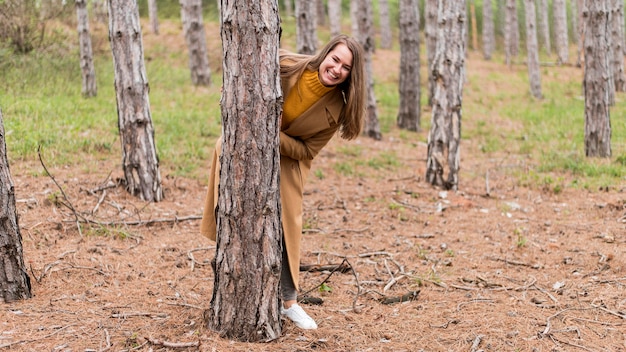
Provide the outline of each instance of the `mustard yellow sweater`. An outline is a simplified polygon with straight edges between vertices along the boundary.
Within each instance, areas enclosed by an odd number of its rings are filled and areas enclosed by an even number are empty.
[[[291,90],[284,103],[283,108],[283,113],[281,125],[281,129],[285,129],[293,121],[309,108],[318,100],[327,93],[334,89],[334,87],[326,87],[320,82],[317,71],[313,71],[305,70],[295,86]]]

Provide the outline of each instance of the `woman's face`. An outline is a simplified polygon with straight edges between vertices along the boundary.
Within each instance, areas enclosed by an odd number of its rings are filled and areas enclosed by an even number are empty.
[[[353,57],[352,53],[346,45],[342,43],[339,43],[329,52],[321,64],[318,71],[319,78],[322,84],[326,86],[335,86],[344,82],[350,74],[353,61]]]

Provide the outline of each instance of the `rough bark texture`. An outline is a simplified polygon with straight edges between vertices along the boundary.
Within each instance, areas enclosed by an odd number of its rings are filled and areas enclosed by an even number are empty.
[[[400,128],[406,129],[412,131],[420,131],[420,120],[420,72],[419,13],[418,0],[400,0],[399,24],[400,26],[400,60],[399,93],[400,97],[399,108],[397,119],[397,123]]]
[[[465,59],[465,38],[466,22],[465,11],[466,5],[464,0],[440,0],[438,11],[437,50],[432,69],[436,84],[433,102],[431,126],[428,137],[426,181],[433,185],[448,189],[458,190],[458,174],[460,167],[460,145],[461,127],[462,93],[464,81]],[[445,174],[447,170],[447,179]]]
[[[5,134],[3,122],[2,112],[0,109],[0,264],[0,302],[10,302],[18,300],[30,298],[31,294],[30,279],[27,273],[23,258],[22,245],[22,238],[20,233],[13,182],[11,177],[6,148]]]
[[[516,0],[506,0],[506,7],[505,30],[504,40],[505,52],[505,60],[507,65],[510,65],[512,63],[512,59],[518,55],[519,49],[519,32],[517,14],[517,4]]]
[[[390,22],[389,5],[388,0],[378,0],[379,14],[379,21],[381,40],[380,44],[381,48],[386,49],[390,49],[392,46],[392,34]]]
[[[152,33],[158,35],[159,33],[159,23],[158,19],[157,2],[156,0],[148,0],[149,17]]]
[[[296,49],[298,53],[303,54],[312,55],[316,53],[317,49],[317,34],[316,25],[317,21],[316,16],[316,0],[295,0],[296,26]]]
[[[583,10],[583,18],[585,22],[584,44],[585,54],[585,62],[583,87],[585,99],[585,154],[589,157],[611,157],[611,134],[610,113],[609,109],[612,86],[611,82],[610,59],[608,55],[610,43],[609,0],[595,0],[593,1],[586,1]]]
[[[109,0],[109,38],[111,46],[115,73],[115,85],[119,127],[122,149],[122,163],[127,189],[130,193],[137,196],[146,201],[159,201],[163,199],[163,194],[154,137],[154,129],[152,124],[149,100],[149,87],[144,62],[142,38],[137,4],[135,0]]]
[[[569,44],[568,39],[567,16],[565,0],[553,0],[554,23],[555,43],[557,54],[557,62],[561,64],[569,63]]]
[[[438,0],[426,0],[425,7],[425,29],[426,49],[427,57],[428,79],[428,105],[432,107],[432,102],[435,84],[434,83],[434,79],[432,75],[432,66],[436,52],[437,36],[438,4]]]
[[[189,67],[191,74],[191,80],[194,85],[207,86],[211,85],[211,73],[208,60],[208,52],[206,42],[206,35],[203,22],[202,11],[202,0],[181,0],[181,16],[185,38],[189,53]]]
[[[280,220],[279,167],[279,124],[282,105],[282,93],[280,88],[278,54],[280,22],[277,0],[262,0],[258,3],[222,0],[221,33],[223,48],[223,92],[221,106],[223,125],[223,136],[217,216],[217,241],[214,289],[209,310],[205,312],[205,318],[210,328],[226,338],[254,342],[272,340],[281,336],[278,288],[280,279],[282,246],[282,228]]]
[[[536,25],[535,4],[535,0],[524,0],[525,8],[526,30],[527,56],[527,65],[529,77],[530,91],[534,98],[542,99],[540,68],[537,35]]]
[[[374,80],[372,66],[372,57],[375,49],[373,33],[373,23],[372,4],[371,0],[357,0],[358,4],[357,9],[358,39],[364,49],[365,63],[365,69],[367,93],[366,115],[365,119],[364,134],[376,140],[379,140],[383,137],[380,131],[374,87]]]
[[[93,53],[89,25],[87,6],[87,0],[76,0],[75,3],[77,15],[77,28],[79,37],[80,57],[80,62],[82,77],[82,92],[83,96],[90,97],[97,95],[97,84],[93,59]]]
[[[626,91],[626,79],[624,71],[624,36],[623,29],[624,16],[623,14],[624,4],[623,0],[611,0],[611,15],[610,19],[611,37],[610,42],[612,50],[611,71],[612,69],[615,89],[616,92],[622,92]]]
[[[486,60],[490,60],[494,51],[496,42],[495,37],[494,23],[493,14],[492,1],[488,0],[483,0],[483,25],[482,30],[483,52],[483,56]]]
[[[549,15],[549,11],[548,0],[539,0],[539,11],[537,12],[538,16],[538,33],[544,48],[548,56],[552,55],[551,54],[551,40],[550,36]]]
[[[341,19],[342,15],[341,0],[328,0],[328,9],[330,32],[332,37],[336,36],[342,33],[342,26]]]

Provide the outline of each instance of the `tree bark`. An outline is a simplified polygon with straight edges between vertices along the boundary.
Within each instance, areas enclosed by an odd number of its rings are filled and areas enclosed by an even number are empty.
[[[530,91],[533,96],[538,99],[542,99],[541,83],[537,36],[535,8],[535,0],[524,0],[525,7],[526,27],[527,58],[528,62],[527,64],[529,77]]]
[[[109,38],[111,45],[115,75],[115,87],[120,135],[122,147],[122,165],[124,172],[127,190],[132,194],[146,201],[153,201],[157,202],[163,199],[163,195],[153,130],[148,93],[149,87],[145,69],[141,31],[137,4],[135,0],[109,0]]]
[[[566,64],[569,60],[569,46],[567,24],[566,5],[564,0],[553,0],[554,24],[555,41],[557,53],[557,62],[560,64]]]
[[[584,41],[585,23],[585,19],[583,18],[583,14],[584,4],[585,0],[573,0],[577,5],[577,11],[578,23],[579,23],[578,27],[578,31],[576,32],[577,38],[577,46],[578,44],[577,51],[577,58],[576,65],[580,68],[584,63]]]
[[[538,23],[538,29],[539,37],[548,56],[552,55],[551,54],[551,44],[549,20],[549,11],[548,0],[539,0]]]
[[[285,15],[288,17],[292,17],[293,15],[293,4],[292,0],[284,0],[283,2],[285,10]],[[299,0],[294,0],[297,1]]]
[[[438,9],[437,50],[432,69],[436,84],[434,93],[431,126],[428,137],[428,143],[426,179],[430,184],[447,189],[458,190],[458,174],[460,167],[460,147],[461,127],[462,93],[464,81],[465,59],[466,4],[464,0],[440,0]],[[447,171],[447,180],[444,172]]]
[[[495,48],[495,44],[496,42],[495,37],[494,24],[492,4],[492,0],[483,0],[483,25],[482,29],[483,52],[483,56],[485,60],[491,60],[493,52]]]
[[[507,65],[511,65],[512,59],[518,55],[519,51],[519,32],[517,14],[517,4],[516,0],[506,0],[506,7],[505,30],[504,42],[505,52],[505,60]]]
[[[381,48],[386,49],[390,49],[392,46],[392,34],[390,22],[389,5],[388,0],[378,0],[379,12],[379,22],[381,38]]]
[[[611,14],[610,19],[611,37],[610,42],[612,50],[611,71],[612,69],[615,89],[616,92],[622,92],[626,91],[626,79],[624,71],[624,35],[623,31],[624,13],[623,15],[624,4],[623,0],[611,0]]]
[[[202,14],[202,0],[180,0],[181,8],[181,16],[185,38],[189,53],[189,67],[191,74],[191,79],[193,84],[199,86],[211,86],[211,72],[208,60],[208,52],[206,42],[206,36]]]
[[[3,122],[2,112],[0,109],[0,262],[0,302],[10,302],[23,299],[27,299],[31,297],[31,292],[30,279],[27,273],[23,258],[22,241],[19,227],[14,188],[12,180],[7,156],[4,125]]]
[[[317,0],[295,0],[296,26],[296,51],[301,54],[311,55],[315,54],[317,50],[316,9],[315,5]]]
[[[158,15],[157,4],[156,0],[148,0],[149,18],[152,31],[153,34],[158,35],[159,33],[159,26]]]
[[[342,33],[342,15],[341,0],[328,0],[328,9],[329,21],[331,37],[337,36]]]
[[[323,0],[315,0],[316,12],[317,10],[316,22],[318,26],[322,27],[326,25],[326,7]]]
[[[475,5],[475,0],[469,0],[470,2],[470,11],[471,21],[472,45],[472,50],[478,50],[478,34],[477,23]]]
[[[425,7],[425,32],[428,75],[428,105],[432,107],[432,102],[435,88],[434,79],[432,75],[432,66],[436,52],[437,38],[438,0],[426,0]]]
[[[80,62],[82,77],[82,94],[86,97],[92,97],[97,95],[97,84],[93,59],[93,54],[90,33],[87,6],[87,0],[76,0],[75,3],[77,14],[77,28],[79,37],[80,57]]]
[[[281,336],[278,292],[282,257],[282,233],[279,184],[280,161],[279,138],[279,124],[282,107],[282,93],[280,88],[278,55],[280,24],[277,0],[262,0],[258,3],[222,0],[221,24],[224,70],[222,101],[223,138],[220,165],[217,213],[217,242],[214,287],[210,308],[204,315],[209,327],[225,338],[254,342],[273,340]]]
[[[367,95],[366,113],[364,130],[364,134],[376,140],[382,139],[382,135],[380,131],[374,87],[374,82],[372,66],[372,57],[375,49],[373,33],[373,25],[372,4],[371,0],[357,0],[357,9],[358,39],[364,49],[364,55]]]
[[[397,120],[398,127],[412,131],[420,131],[420,120],[420,72],[419,13],[418,0],[400,0],[399,24],[400,26],[400,62],[399,91],[400,99]]]
[[[610,43],[610,29],[608,0],[595,0],[593,1],[585,1],[583,12],[583,18],[585,22],[584,44],[585,54],[585,60],[583,88],[585,99],[585,153],[587,157],[611,157],[610,97],[610,93],[613,88],[611,83],[610,60],[608,55]]]

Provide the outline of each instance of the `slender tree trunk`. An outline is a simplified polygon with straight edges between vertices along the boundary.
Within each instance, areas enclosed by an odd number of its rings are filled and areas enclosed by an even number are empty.
[[[392,34],[390,22],[389,7],[388,0],[378,0],[379,10],[379,22],[381,37],[381,48],[386,49],[390,49],[392,46]]]
[[[94,14],[94,16],[97,22],[103,23],[107,23],[108,19],[107,0],[92,0],[92,6]]]
[[[624,36],[623,29],[624,17],[623,13],[624,5],[624,0],[611,0],[611,18],[610,16],[611,37],[610,41],[612,50],[611,71],[612,69],[615,89],[616,92],[622,92],[626,91],[626,79],[624,71],[624,50],[623,46],[624,42]]]
[[[204,313],[208,327],[226,338],[254,342],[273,340],[281,336],[281,323],[279,311],[279,288],[282,254],[282,233],[279,184],[280,161],[279,144],[279,125],[282,103],[279,75],[278,49],[279,45],[280,19],[278,12],[278,0],[260,0],[261,3],[222,1],[221,24],[224,70],[222,101],[223,137],[220,166],[217,214],[217,242],[214,287],[210,308]]]
[[[578,46],[576,66],[581,67],[584,63],[584,41],[585,23],[585,19],[583,18],[583,14],[584,4],[585,0],[573,0],[577,5],[577,14],[579,26],[578,25],[578,30],[576,33],[578,39],[577,42]]]
[[[350,0],[350,12],[351,26],[352,36],[356,38],[360,37],[359,28],[359,14],[358,16],[359,2],[361,0]]]
[[[549,11],[548,0],[539,0],[538,23],[538,30],[539,36],[547,54],[549,57],[551,54],[551,47],[549,19]]]
[[[2,114],[0,109],[0,243],[3,243],[0,247],[0,287],[0,302],[10,302],[18,300],[27,299],[31,297],[31,292],[30,279],[27,273],[23,258],[22,239],[20,232],[16,207],[15,191],[10,171],[7,155],[4,126]]]
[[[342,33],[342,15],[341,0],[328,0],[328,5],[329,21],[331,37],[337,36]]]
[[[420,72],[419,13],[418,0],[400,0],[400,11],[399,16],[400,34],[400,64],[399,87],[400,98],[399,109],[397,120],[398,127],[412,131],[420,131],[420,120]]]
[[[471,21],[472,44],[472,50],[478,50],[479,45],[478,44],[478,35],[477,22],[475,6],[475,0],[469,0],[470,11]]]
[[[192,84],[200,86],[210,86],[211,82],[211,72],[208,60],[208,52],[206,42],[206,36],[202,14],[202,0],[180,0],[181,10],[181,16],[185,38],[189,54],[189,67],[191,74]]]
[[[516,0],[506,0],[505,39],[504,37],[505,45],[505,60],[507,65],[512,65],[512,59],[518,55],[519,49],[519,32],[517,16],[517,4]]]
[[[527,49],[528,65],[527,63],[529,77],[530,89],[531,93],[536,99],[542,99],[540,70],[538,48],[537,33],[536,29],[535,0],[524,0],[525,7],[526,27],[526,35]]]
[[[303,54],[311,55],[315,54],[317,50],[316,11],[315,5],[317,0],[295,0],[296,26],[296,48],[298,53]]]
[[[435,87],[432,66],[436,52],[437,38],[438,0],[426,0],[425,7],[425,29],[426,49],[427,57],[428,79],[428,105],[432,107],[432,103]]]
[[[144,62],[143,48],[138,8],[135,0],[109,0],[109,38],[111,45],[115,75],[115,85],[119,127],[123,155],[122,162],[127,190],[132,194],[137,196],[146,201],[153,201],[157,202],[163,199],[163,194],[157,156],[148,94],[149,88]]]
[[[430,184],[447,189],[458,190],[458,174],[460,167],[460,157],[462,94],[464,81],[465,61],[465,53],[466,7],[465,0],[440,0],[438,11],[437,50],[433,67],[433,73],[436,85],[433,100],[432,122],[428,137],[428,143],[426,179]],[[444,174],[447,170],[447,180]]]
[[[483,55],[484,59],[489,60],[491,59],[495,46],[496,41],[495,36],[493,15],[492,2],[491,0],[483,0],[483,28],[482,32],[483,50]]]
[[[292,17],[293,15],[293,4],[292,0],[284,0],[283,2],[285,10],[285,15],[288,17]],[[294,1],[298,1],[300,0],[296,0]]]
[[[607,53],[610,49],[610,13],[608,0],[584,1],[583,16],[585,23],[584,43],[585,53],[585,63],[583,87],[585,99],[585,153],[587,157],[611,157],[611,149],[610,95],[613,88],[611,84],[610,59]]]
[[[156,0],[148,0],[149,17],[151,28],[153,34],[158,35],[159,33],[159,26],[158,15],[157,4]]]
[[[376,100],[374,90],[374,83],[372,65],[372,57],[375,50],[373,32],[373,25],[372,4],[371,0],[358,0],[358,33],[361,34],[357,37],[364,49],[365,55],[365,68],[367,92],[366,117],[365,119],[364,134],[376,140],[381,140],[382,136],[379,125]]]
[[[80,56],[80,63],[82,75],[82,95],[88,97],[92,97],[97,95],[97,84],[93,59],[93,54],[89,26],[87,4],[86,0],[76,0],[75,3],[77,14],[77,26],[79,38]]]
[[[313,0],[315,1],[316,11],[317,11],[316,22],[318,26],[322,27],[326,25],[326,8],[323,0]]]
[[[568,37],[567,24],[566,7],[565,0],[553,0],[554,22],[554,26],[555,38],[557,54],[557,62],[560,64],[566,64],[569,59],[569,44]]]

